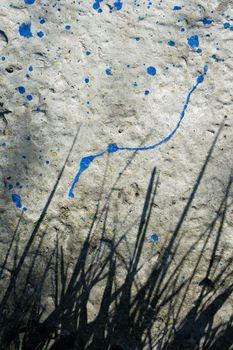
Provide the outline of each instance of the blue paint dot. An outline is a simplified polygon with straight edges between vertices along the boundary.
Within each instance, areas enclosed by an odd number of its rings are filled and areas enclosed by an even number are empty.
[[[152,76],[155,76],[156,74],[156,68],[152,66],[149,66],[147,69],[147,73]]]
[[[44,36],[44,32],[43,31],[39,31],[38,33],[37,31],[37,34],[39,38],[43,38]]]
[[[19,27],[19,34],[24,37],[26,38],[30,38],[33,37],[31,30],[31,24],[30,22],[28,23],[22,23]]]
[[[45,19],[40,19],[40,24],[44,24],[46,22]]]
[[[49,160],[46,160],[45,163],[47,165],[50,163]]]
[[[12,194],[11,198],[12,196],[12,200],[15,204],[17,209],[18,208],[22,208],[21,199],[20,195],[16,194]]]
[[[230,31],[233,31],[233,26],[231,26],[230,29]]]
[[[168,45],[173,47],[174,45],[175,47],[175,42],[174,41],[170,41],[169,40]]]
[[[144,93],[145,96],[149,95],[150,91],[149,90],[145,90]]]
[[[6,59],[3,55],[1,59],[3,60],[1,61],[5,61],[5,59]]]
[[[108,76],[112,75],[112,73],[111,68],[107,68],[105,71]]]
[[[114,2],[114,8],[118,11],[122,9],[123,4],[120,0],[116,0],[118,1]]]
[[[216,57],[216,54],[213,54],[212,57],[214,59],[216,59],[217,55]]]
[[[91,54],[91,52],[90,51],[86,51],[86,56],[92,55]]]
[[[151,237],[151,241],[153,242],[157,242],[158,240],[158,235],[156,234],[152,234]]]
[[[188,44],[191,48],[195,48],[199,47],[199,40],[198,35],[194,35],[187,39],[188,43]]]
[[[224,23],[224,28],[227,29],[230,27],[230,23]]]
[[[206,17],[202,19],[202,23],[205,25],[211,25],[213,21],[213,20],[207,17]]]
[[[109,144],[107,150],[108,153],[112,153],[117,152],[119,148],[118,147],[116,144]]]
[[[180,30],[182,32],[186,31],[184,30],[186,29],[182,27]]]
[[[88,79],[90,78],[85,78],[85,80],[84,80],[86,84],[88,84],[90,80]]]
[[[66,25],[65,28],[66,30],[70,30],[71,29],[71,25]]]
[[[31,95],[27,95],[26,97],[28,101],[31,101],[33,98],[33,96]]]
[[[34,4],[36,0],[24,0],[25,4],[31,5]]]
[[[203,52],[202,51],[202,49],[198,48],[196,52],[199,53]]]
[[[26,90],[25,89],[23,86],[19,86],[21,87],[18,87],[18,90],[20,94],[24,94]]]
[[[33,67],[31,66],[30,65],[28,69],[31,73],[33,71]]]
[[[180,6],[175,6],[174,5],[173,10],[176,11],[182,10],[182,7]]]
[[[11,184],[9,184],[8,187],[9,190],[12,190],[13,189],[13,185]]]

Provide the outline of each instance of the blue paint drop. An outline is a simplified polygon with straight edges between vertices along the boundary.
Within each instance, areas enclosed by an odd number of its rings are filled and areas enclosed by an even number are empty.
[[[109,153],[113,153],[117,152],[119,148],[118,147],[116,144],[110,144],[109,146],[108,144],[107,152]]]
[[[173,11],[177,11],[182,10],[182,7],[180,6],[174,6],[173,9]]]
[[[184,119],[186,111],[188,107],[192,95],[198,87],[204,80],[204,75],[208,72],[208,67],[206,64],[204,68],[202,74],[198,76],[195,84],[189,92],[182,110],[180,114],[180,117],[174,129],[164,138],[160,142],[144,147],[120,147],[115,144],[110,144],[105,151],[97,154],[82,158],[80,162],[80,167],[69,190],[69,197],[74,199],[74,189],[79,181],[81,175],[90,165],[95,159],[95,158],[104,156],[107,153],[114,153],[120,151],[146,151],[158,148],[162,145],[168,143],[174,136],[177,132],[181,125],[183,119]]]
[[[92,55],[91,54],[91,52],[90,51],[86,51],[86,56]]]
[[[43,19],[40,19],[40,24],[44,24],[46,22],[45,19],[41,18]]]
[[[224,28],[227,29],[230,27],[230,23],[224,23]]]
[[[19,27],[19,33],[22,37],[29,38],[33,37],[31,30],[31,24],[30,22],[28,23],[22,23]]]
[[[205,17],[205,19],[204,17],[202,21],[205,26],[210,25],[212,24],[213,20],[207,17]]]
[[[43,31],[39,31],[38,33],[37,31],[37,34],[39,38],[43,38],[44,36],[44,32]]]
[[[157,242],[158,240],[158,235],[156,234],[152,234],[151,237],[151,241],[153,242]]]
[[[8,190],[12,190],[13,189],[13,185],[11,184],[8,185]]]
[[[84,80],[87,85],[90,81],[89,78],[85,78],[85,80]]]
[[[175,46],[175,42],[173,41],[169,41],[168,44],[169,46],[174,47]]]
[[[12,194],[11,198],[12,196],[12,200],[15,204],[17,209],[18,208],[22,208],[21,198],[20,195],[16,194]]]
[[[18,90],[20,94],[24,94],[26,90],[25,89],[23,86],[19,86],[21,87],[18,87]]]
[[[49,160],[46,160],[45,163],[47,165],[50,163]]]
[[[114,8],[118,11],[122,9],[123,4],[120,0],[116,0],[118,1],[114,2]]]
[[[147,73],[152,76],[155,76],[156,74],[156,68],[152,66],[149,66],[147,69]]]
[[[25,4],[31,5],[34,4],[36,0],[24,0]]]
[[[65,29],[69,31],[71,29],[71,25],[67,25],[66,24]]]
[[[144,93],[145,96],[149,95],[150,91],[149,90],[145,90]]]
[[[107,68],[106,71],[105,71],[108,76],[112,75],[112,73],[111,68]]]
[[[187,39],[188,43],[188,45],[192,48],[198,48],[199,46],[199,40],[198,35],[194,35]]]
[[[28,101],[32,101],[33,97],[32,95],[27,95],[26,97]]]
[[[28,69],[31,73],[33,71],[33,67],[31,66],[30,65]]]

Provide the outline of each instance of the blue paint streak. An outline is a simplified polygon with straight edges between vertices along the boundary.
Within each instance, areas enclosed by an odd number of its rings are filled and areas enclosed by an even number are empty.
[[[31,30],[31,24],[30,22],[28,23],[22,23],[19,27],[19,34],[24,37],[26,38],[30,38],[33,37]]]
[[[21,198],[20,195],[16,194],[12,194],[11,198],[12,196],[12,200],[15,204],[17,209],[18,208],[22,208]]]
[[[115,144],[110,144],[105,151],[97,154],[82,158],[80,162],[80,167],[70,188],[69,193],[69,198],[74,198],[74,189],[79,180],[82,173],[88,169],[90,165],[97,157],[101,157],[107,153],[109,154],[118,152],[119,151],[146,151],[158,148],[160,146],[170,141],[176,133],[180,127],[181,123],[185,116],[186,111],[192,95],[198,87],[204,80],[204,76],[208,70],[208,66],[206,65],[203,70],[202,74],[198,76],[195,84],[189,92],[182,110],[180,114],[180,117],[176,126],[166,137],[159,142],[145,147],[119,147]]]

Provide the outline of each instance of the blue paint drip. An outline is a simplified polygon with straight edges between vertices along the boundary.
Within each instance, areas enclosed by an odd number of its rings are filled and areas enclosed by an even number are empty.
[[[31,24],[30,22],[28,23],[22,23],[19,27],[19,33],[22,37],[29,38],[33,37],[31,30]]]
[[[208,70],[208,66],[206,65],[203,70],[202,74],[198,76],[195,84],[189,92],[186,99],[184,106],[181,112],[180,117],[176,126],[170,133],[170,134],[163,139],[159,142],[149,146],[143,147],[119,147],[115,144],[110,144],[105,151],[97,154],[82,158],[80,162],[80,167],[70,188],[69,193],[69,198],[74,198],[74,189],[79,180],[82,173],[87,170],[90,165],[97,157],[101,157],[107,153],[115,153],[119,151],[146,151],[158,148],[160,146],[170,141],[176,133],[180,127],[181,123],[185,116],[186,111],[192,95],[198,87],[204,80],[204,76]]]
[[[12,196],[12,200],[15,204],[17,209],[18,208],[22,208],[21,198],[20,195],[16,194],[12,194],[11,198]]]

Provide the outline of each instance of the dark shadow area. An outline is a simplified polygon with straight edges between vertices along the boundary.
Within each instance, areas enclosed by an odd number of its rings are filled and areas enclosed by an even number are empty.
[[[155,253],[157,260],[153,263],[146,279],[142,281],[139,276],[143,266],[141,260],[158,187],[158,175],[155,167],[151,173],[134,244],[129,251],[129,257],[121,255],[121,244],[127,244],[127,234],[114,232],[110,238],[107,229],[111,200],[111,190],[101,213],[103,220],[103,228],[98,243],[94,247],[92,239],[94,228],[98,220],[99,209],[98,204],[91,224],[74,266],[69,271],[69,263],[65,259],[63,246],[58,236],[53,251],[48,254],[46,261],[41,267],[41,272],[37,277],[36,288],[28,289],[33,275],[40,260],[39,254],[46,232],[40,236],[32,260],[24,268],[28,253],[37,234],[55,192],[66,163],[63,168],[43,210],[34,228],[22,254],[18,257],[17,244],[18,240],[17,227],[9,248],[11,250],[15,242],[15,261],[10,280],[0,304],[0,337],[1,349],[46,350],[141,350],[145,349],[176,350],[180,349],[231,350],[232,338],[233,317],[227,322],[215,325],[214,319],[219,310],[231,296],[233,291],[232,272],[232,258],[225,264],[216,266],[216,259],[222,260],[218,249],[228,208],[229,196],[231,190],[233,178],[231,174],[223,195],[219,200],[218,208],[212,217],[208,219],[208,224],[184,254],[180,254],[179,249],[182,237],[179,233],[192,205],[221,132],[220,128],[201,169],[178,222],[168,242]],[[52,287],[53,309],[47,314],[42,306],[43,293],[49,282]],[[181,279],[181,272],[197,244],[199,248],[192,270]],[[211,244],[211,251],[209,262],[205,267],[205,274],[202,279],[196,276],[206,250]],[[90,302],[93,292],[97,288],[100,292],[96,314],[90,318]],[[199,278],[196,288],[197,292],[190,308],[185,307],[187,296],[193,282]],[[4,268],[8,263],[9,249],[4,260]],[[119,269],[125,273],[118,279]]]

